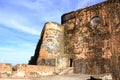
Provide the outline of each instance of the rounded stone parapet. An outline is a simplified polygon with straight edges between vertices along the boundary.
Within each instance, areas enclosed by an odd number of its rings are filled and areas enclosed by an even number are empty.
[[[41,64],[44,65],[44,64],[48,63],[48,60],[50,63],[54,63],[49,65],[54,65],[55,61],[54,59],[58,57],[57,56],[64,54],[64,27],[61,25],[57,23],[53,22],[49,22],[47,23],[46,23],[44,27],[44,31],[42,36],[43,36],[41,45],[39,53],[39,58],[38,56],[37,64]],[[47,59],[47,62],[46,61]]]

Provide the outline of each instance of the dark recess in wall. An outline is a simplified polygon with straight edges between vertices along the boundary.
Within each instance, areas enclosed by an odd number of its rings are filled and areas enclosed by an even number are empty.
[[[39,56],[39,53],[41,46],[43,38],[44,30],[45,32],[45,25],[42,31],[41,36],[36,47],[35,51],[34,56],[30,57],[32,58],[30,59],[28,64],[33,65],[37,65],[37,60]]]

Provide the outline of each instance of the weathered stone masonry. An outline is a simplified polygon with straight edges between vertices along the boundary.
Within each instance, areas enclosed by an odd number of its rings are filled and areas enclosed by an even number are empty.
[[[50,22],[46,23],[42,31],[41,36],[37,45],[36,48],[34,56],[32,56],[30,61],[28,63],[33,65],[21,64],[19,64],[15,66],[10,65],[12,64],[7,64],[1,63],[0,66],[0,78],[11,77],[38,77],[52,75],[60,75],[65,73],[69,73],[69,69],[75,73],[90,74],[99,74],[112,73],[112,80],[119,80],[120,78],[120,0],[108,0],[108,1],[82,9],[68,13],[64,14],[62,17],[62,25],[54,22]]]
[[[111,1],[107,2],[105,2],[89,7],[82,9],[69,13],[63,15],[62,18],[62,23],[65,27],[64,37],[65,39],[65,53],[68,54],[69,54],[69,59],[71,59],[73,63],[74,71],[75,73],[98,74],[106,73],[111,72],[118,75],[120,71],[120,58],[120,50],[119,52],[120,46],[120,34],[119,36],[120,30],[120,2],[118,1],[109,2]],[[97,18],[96,20],[94,19]]]
[[[41,39],[40,39],[38,44],[37,46],[38,50],[34,53],[38,56],[33,56],[29,63],[30,64],[35,64],[39,65],[52,66],[56,67],[60,69],[62,69],[66,68],[68,63],[68,59],[66,54],[64,54],[64,27],[61,25],[54,22],[49,22],[47,23],[46,23],[42,32]],[[36,62],[34,61],[35,59],[36,61]]]
[[[82,9],[68,13],[64,14],[62,17],[62,25],[55,23],[47,23],[44,28],[42,32],[41,38],[38,44],[37,49],[35,53],[36,55],[32,57],[31,61],[30,59],[30,64],[44,65],[49,66],[53,66],[63,68],[70,67],[74,67],[74,73],[93,74],[95,74],[112,73],[114,77],[120,77],[120,34],[119,36],[120,30],[120,1],[116,0],[108,0],[108,1]]]
[[[112,80],[119,80],[120,76],[120,1],[118,0],[108,0],[108,1],[82,9],[68,13],[64,14],[62,17],[62,25],[59,24],[54,22],[50,22],[46,23],[42,31],[40,39],[36,47],[35,53],[33,57],[32,55],[30,62],[28,63],[33,65],[21,64],[19,64],[13,67],[12,66],[11,64],[0,64],[0,78],[11,77],[38,77],[52,75],[60,75],[68,72],[69,74],[69,70],[74,71],[74,73],[91,74],[99,74],[112,73]]]

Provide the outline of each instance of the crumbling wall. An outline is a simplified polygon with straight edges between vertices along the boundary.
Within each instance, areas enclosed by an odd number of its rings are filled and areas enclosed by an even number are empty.
[[[3,64],[5,63],[2,64],[1,62],[0,67],[0,79],[2,77],[3,78],[7,77],[11,77],[12,73],[12,65],[10,64]]]
[[[45,76],[54,75],[54,73],[55,67],[45,66],[33,65],[19,64],[13,67],[13,73],[12,77],[38,77]]]
[[[74,60],[74,72],[77,73],[95,74],[99,74],[111,72],[115,74],[118,73],[117,76],[119,73],[119,68],[118,70],[119,65],[119,61],[117,57],[119,57],[120,52],[119,51],[120,37],[119,32],[120,28],[120,2],[112,1],[108,1],[110,2],[105,2],[92,6],[88,7],[84,9],[78,10],[77,11],[65,14],[62,17],[62,23],[65,27],[65,33],[64,31],[65,37],[64,35],[65,41],[65,53],[70,55],[70,57],[69,58]]]
[[[37,65],[32,65],[22,64],[18,64],[14,66],[13,66],[10,64],[0,64],[0,78],[29,78],[27,77],[32,78],[36,78],[46,76],[50,76],[61,75],[62,73],[60,72],[64,71],[65,68],[66,70],[66,64],[67,66],[66,61],[68,60],[66,56],[65,55],[63,56],[59,56],[57,63],[58,63],[57,66],[58,67],[51,66]]]

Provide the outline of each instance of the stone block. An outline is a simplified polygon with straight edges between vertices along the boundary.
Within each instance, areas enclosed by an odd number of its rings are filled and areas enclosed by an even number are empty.
[[[11,76],[16,77],[38,77],[45,76],[54,75],[54,72],[55,68],[54,67],[46,66],[33,65],[19,64],[13,67],[13,75]]]
[[[44,58],[43,60],[42,58],[41,65],[50,66],[56,66],[56,58]]]
[[[62,24],[69,20],[73,19],[74,17],[75,19],[75,12],[73,11],[68,13],[67,13],[62,16],[62,23],[61,21]]]
[[[57,60],[57,66],[56,67],[60,68],[58,69],[63,69],[63,70],[67,68],[68,66],[68,55],[62,55],[58,57]]]
[[[12,71],[12,66],[13,65],[9,64],[0,63],[0,77],[5,77],[3,78],[7,77],[11,77]]]

